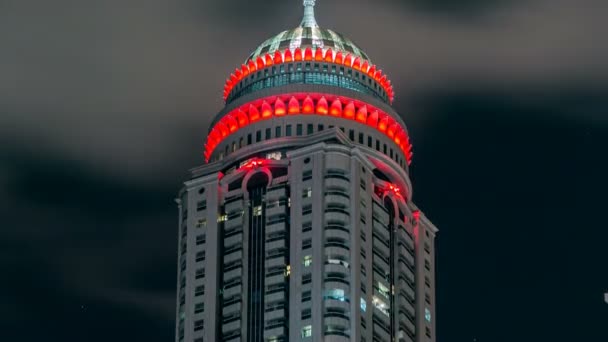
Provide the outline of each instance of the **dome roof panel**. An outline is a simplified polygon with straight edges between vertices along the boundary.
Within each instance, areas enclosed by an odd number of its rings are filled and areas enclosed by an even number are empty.
[[[289,49],[293,52],[297,48],[305,48],[309,46],[315,48],[319,47],[325,49],[330,48],[335,51],[341,51],[344,53],[348,53],[366,60],[370,60],[366,53],[353,42],[344,36],[334,31],[317,27],[298,27],[293,29],[282,32],[264,42],[253,51],[248,60],[255,59],[268,53],[272,54],[277,51]]]

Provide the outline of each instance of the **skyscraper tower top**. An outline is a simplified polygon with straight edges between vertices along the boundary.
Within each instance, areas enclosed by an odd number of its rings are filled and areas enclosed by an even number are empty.
[[[387,136],[398,148],[408,166],[411,161],[412,149],[404,122],[391,106],[394,96],[393,86],[380,67],[373,64],[365,52],[349,39],[331,30],[319,27],[314,16],[315,0],[305,0],[303,20],[298,27],[282,32],[259,45],[245,62],[227,78],[223,93],[226,106],[213,120],[205,148],[205,159],[211,161],[221,158],[216,148],[223,143],[226,137],[259,120],[266,120],[288,113],[313,114],[308,108],[321,109],[314,114],[335,116],[370,126]],[[270,95],[260,100],[260,94]]]
[[[350,342],[367,341],[390,342],[435,342],[434,241],[437,229],[413,203],[412,186],[408,175],[412,153],[405,122],[392,107],[393,89],[386,75],[351,41],[338,33],[319,27],[314,17],[314,0],[305,0],[301,24],[266,41],[228,78],[224,90],[225,106],[211,123],[205,146],[206,164],[194,169],[178,196],[179,225],[178,288],[176,300],[176,342],[290,342]]]

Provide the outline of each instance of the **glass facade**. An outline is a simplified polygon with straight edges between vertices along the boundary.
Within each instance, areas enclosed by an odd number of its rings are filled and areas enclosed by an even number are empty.
[[[242,96],[261,90],[269,88],[273,88],[291,84],[311,84],[335,86],[370,95],[383,101],[388,103],[389,99],[381,86],[369,78],[363,79],[363,77],[359,78],[352,74],[351,75],[318,71],[301,71],[297,72],[284,74],[272,74],[258,77],[254,76],[242,81],[239,85],[235,86],[227,101],[229,103]]]

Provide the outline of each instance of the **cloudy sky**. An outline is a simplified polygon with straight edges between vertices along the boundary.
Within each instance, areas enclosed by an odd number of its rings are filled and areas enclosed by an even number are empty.
[[[222,107],[221,94],[225,78],[264,40],[299,23],[301,12],[300,0],[79,0],[12,0],[0,2],[0,176],[0,265],[4,275],[0,294],[0,339],[67,341],[165,341],[173,339],[177,231],[174,198],[189,168],[202,163],[202,147],[209,122]],[[608,341],[608,305],[601,300],[608,287],[605,213],[608,165],[608,47],[606,43],[608,3],[603,0],[317,0],[317,22],[352,38],[390,76],[396,91],[395,105],[408,125],[416,153],[411,170],[416,201],[439,228],[438,341]]]

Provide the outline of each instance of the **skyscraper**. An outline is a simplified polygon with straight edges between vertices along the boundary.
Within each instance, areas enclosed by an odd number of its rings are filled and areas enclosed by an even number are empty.
[[[213,121],[205,145],[206,164],[195,169],[178,196],[179,218],[179,244],[175,341],[199,342],[204,341],[399,341],[418,342],[435,340],[434,241],[437,230],[412,202],[412,187],[408,174],[412,151],[405,124],[392,107],[393,88],[387,77],[355,43],[340,34],[318,26],[314,14],[315,0],[304,0],[304,20],[294,29],[282,32],[261,44],[228,78],[224,90],[226,104]]]

